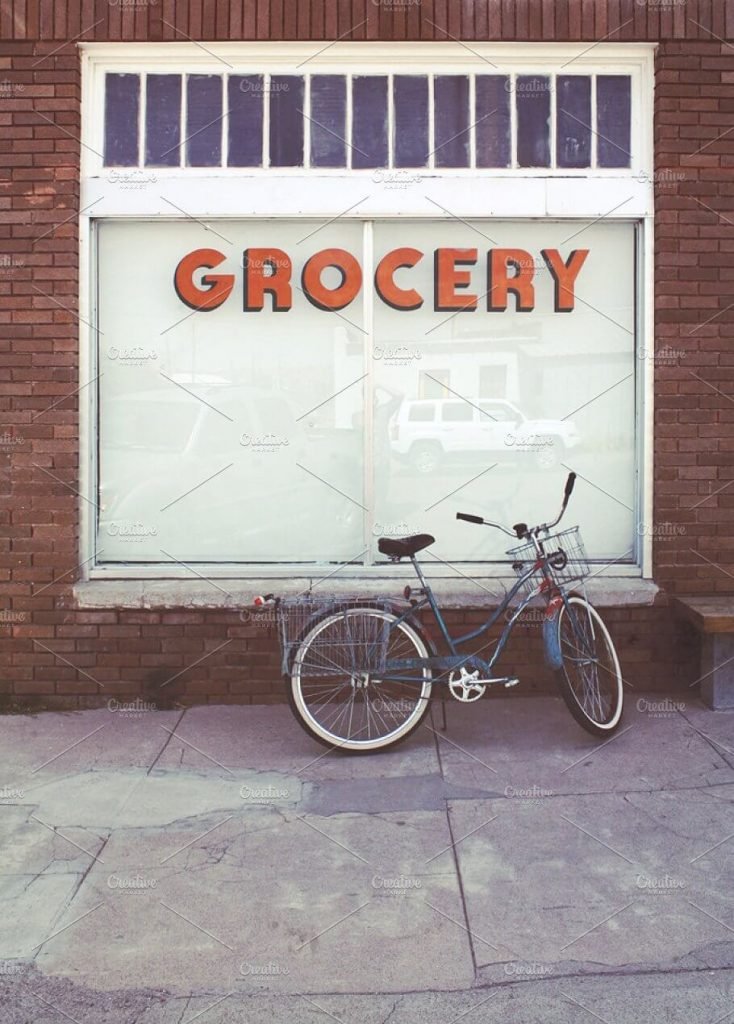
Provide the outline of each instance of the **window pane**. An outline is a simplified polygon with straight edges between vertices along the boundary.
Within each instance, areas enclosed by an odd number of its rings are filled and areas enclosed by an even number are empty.
[[[468,167],[470,150],[469,113],[469,80],[467,76],[452,75],[448,76],[437,76],[434,80],[434,159],[436,167]]]
[[[138,166],[138,142],[140,79],[138,74],[117,74],[107,73],[105,83],[105,112],[104,163],[108,166]]]
[[[310,123],[311,143],[311,165],[315,167],[346,167],[346,77],[338,75],[318,75],[311,78],[311,119]]]
[[[311,304],[299,289],[305,260],[323,248],[341,248],[356,255],[361,252],[362,225],[342,219],[326,227],[323,221],[227,222],[220,231],[233,245],[212,234],[203,240],[201,225],[182,219],[176,222],[104,221],[99,228],[100,361],[99,422],[100,498],[99,543],[104,561],[271,562],[357,561],[364,548],[363,437],[365,384],[363,293],[359,292],[340,316]],[[209,273],[234,277],[234,291],[214,310],[192,313],[175,292],[173,273],[182,257],[205,245],[227,257]],[[243,312],[244,249],[275,246],[292,259],[289,308],[277,313],[267,293],[261,310]],[[262,278],[263,258],[251,259],[253,278]],[[199,288],[204,267],[189,276]],[[276,257],[276,274],[284,268]]]
[[[556,156],[557,166],[567,168],[582,168],[589,167],[591,162],[591,80],[589,76],[572,76],[558,75],[556,81],[557,134],[556,143]]]
[[[217,75],[189,75],[187,82],[187,126],[186,130],[187,164],[191,166],[219,166],[221,161],[222,113],[222,77]]]
[[[357,76],[352,79],[352,168],[375,168],[386,167],[388,162],[388,135],[387,78],[383,76]]]
[[[394,148],[394,166],[399,168],[410,167],[425,167],[428,160],[428,76],[404,76],[396,75],[393,80],[394,96],[394,128],[393,132]]]
[[[146,165],[151,166],[179,166],[181,103],[181,75],[152,74],[147,76],[146,99]]]
[[[546,76],[518,75],[516,79],[517,145],[517,159],[519,167],[550,167],[550,79]]]
[[[477,167],[490,168],[494,167],[501,168],[510,166],[511,158],[510,77],[495,75],[480,75],[475,78],[476,163]]]
[[[262,75],[229,76],[228,85],[229,125],[228,130],[228,165],[238,167],[254,167],[262,165],[263,111],[264,80]]]
[[[465,402],[444,402],[442,409],[441,419],[446,422],[467,422],[473,420],[473,410],[472,406]]]
[[[502,244],[516,248],[516,264],[532,279],[527,312],[518,312],[511,294],[492,311],[487,310],[487,247],[480,246],[476,265],[468,268],[469,284],[455,289],[481,296],[474,313],[450,317],[434,310],[434,249],[477,249],[481,220],[375,222],[373,236],[376,267],[392,249],[410,247],[425,255],[420,261],[393,272],[392,304],[377,298],[374,309],[374,342],[383,355],[371,365],[376,408],[373,442],[374,520],[383,535],[426,532],[438,538],[433,551],[446,561],[506,561],[511,542],[497,531],[477,531],[454,520],[457,509],[511,525],[526,508],[528,518],[546,519],[557,506],[570,465],[588,483],[573,492],[573,515],[593,559],[630,561],[635,543],[635,410],[634,225],[587,220],[574,225],[548,219],[493,222],[488,232]],[[573,280],[574,308],[557,313],[554,280],[540,253],[546,250],[561,280]],[[434,419],[422,416],[421,381],[443,381],[449,391],[431,403],[439,409]],[[570,259],[576,246],[589,251],[580,267]],[[511,265],[505,279],[510,285],[516,272]],[[561,263],[573,269],[569,279],[561,269]],[[566,241],[571,232],[582,231],[573,242]],[[417,308],[412,291],[425,300]]]
[[[631,92],[629,76],[601,75],[597,77],[597,161],[599,168],[630,167],[631,160],[630,147]]]
[[[300,76],[285,76],[273,75],[270,80],[269,101],[270,131],[270,166],[290,167],[303,165],[304,141],[304,118],[303,111],[304,79]]]

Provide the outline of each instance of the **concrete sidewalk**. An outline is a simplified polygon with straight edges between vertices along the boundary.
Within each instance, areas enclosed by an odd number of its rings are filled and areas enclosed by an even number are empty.
[[[0,718],[0,899],[0,1021],[168,1024],[280,1021],[449,1024],[454,1021],[635,1022],[651,1017],[711,1024],[734,1011],[734,713],[713,714],[693,702],[631,696],[619,734],[604,744],[584,734],[557,699],[494,699],[469,708],[450,704],[445,735],[428,723],[395,752],[356,758],[330,753],[307,738],[285,707],[205,707],[169,712],[99,710]]]

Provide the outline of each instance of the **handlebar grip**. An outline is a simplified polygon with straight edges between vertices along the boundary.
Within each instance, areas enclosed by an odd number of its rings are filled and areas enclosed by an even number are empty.
[[[457,520],[461,520],[480,525],[484,525],[484,519],[480,517],[469,514],[461,513],[456,513]]]
[[[570,497],[574,487],[576,476],[576,472],[570,472],[566,482],[564,496],[564,500],[567,501]]]

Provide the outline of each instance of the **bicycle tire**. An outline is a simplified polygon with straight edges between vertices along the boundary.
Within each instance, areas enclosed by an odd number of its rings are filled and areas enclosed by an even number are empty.
[[[568,602],[572,611],[584,609],[590,628],[582,641],[578,639],[577,628],[584,629],[583,618],[572,625],[573,639],[564,641],[562,631],[569,614],[565,603],[560,610],[557,623],[557,635],[563,661],[562,667],[555,672],[561,694],[570,712],[579,725],[592,735],[602,737],[613,735],[621,723],[623,711],[623,683],[618,656],[608,629],[596,609],[583,597],[577,594],[568,594]],[[609,703],[605,711],[597,685],[595,695],[593,684],[585,680],[582,687],[590,699],[594,714],[589,712],[580,699],[578,681],[574,684],[569,675],[574,668],[600,661],[596,654],[598,640],[605,646],[609,664],[599,666],[609,687]],[[599,676],[598,669],[594,668],[589,674],[598,680]],[[594,651],[593,657],[588,657],[593,645]],[[577,646],[583,642],[583,649]]]
[[[332,625],[346,621],[345,617],[365,616],[396,622],[400,617],[391,611],[367,605],[346,609],[331,608],[307,627],[291,659],[286,684],[287,697],[294,716],[306,733],[322,745],[354,755],[366,754],[389,749],[404,741],[420,726],[429,710],[432,682],[431,669],[422,669],[422,679],[417,679],[415,684],[402,684],[408,686],[421,684],[421,690],[414,709],[400,726],[384,735],[358,740],[349,735],[345,737],[331,731],[308,710],[303,694],[302,679],[305,658],[319,636]],[[431,644],[416,622],[404,620],[396,628],[414,647],[414,656],[424,658],[431,655]],[[368,691],[369,683],[364,689]],[[349,722],[351,732],[351,716]]]

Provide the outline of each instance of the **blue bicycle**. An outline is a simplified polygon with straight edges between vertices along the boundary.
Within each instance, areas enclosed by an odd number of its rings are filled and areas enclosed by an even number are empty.
[[[426,716],[435,686],[442,685],[462,704],[480,699],[489,686],[512,686],[518,683],[516,676],[494,675],[494,669],[516,622],[532,601],[543,603],[542,633],[546,662],[556,671],[561,693],[576,722],[596,736],[610,736],[620,725],[623,707],[623,682],[617,655],[606,625],[584,594],[568,587],[589,575],[589,566],[577,527],[552,534],[565,512],[576,476],[569,474],[560,513],[553,522],[531,527],[519,522],[512,531],[478,517],[457,512],[457,519],[502,530],[523,543],[508,551],[517,579],[497,608],[478,629],[452,637],[416,555],[435,541],[429,534],[379,540],[379,550],[393,561],[409,558],[421,585],[414,590],[406,586],[403,600],[323,597],[309,593],[296,598],[259,598],[260,608],[274,606],[280,632],[283,668],[289,701],[297,720],[312,737],[325,745],[357,754],[390,748],[416,730]],[[506,623],[489,658],[481,655],[492,643],[468,654],[458,650],[483,637],[506,612]],[[446,651],[441,653],[419,616],[425,609],[431,613]]]

